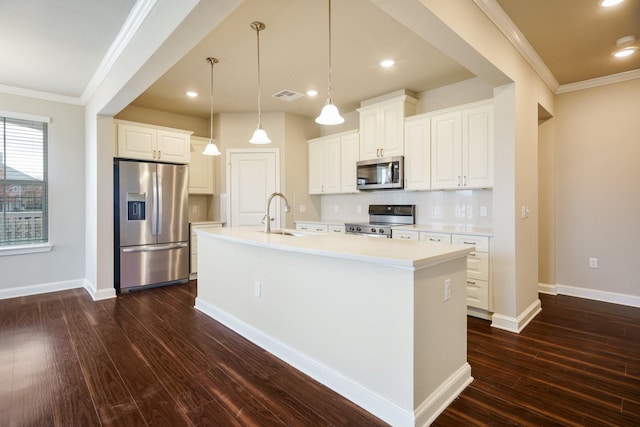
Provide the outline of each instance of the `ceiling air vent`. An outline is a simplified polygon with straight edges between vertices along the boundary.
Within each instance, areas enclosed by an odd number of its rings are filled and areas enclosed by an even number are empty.
[[[304,96],[303,94],[295,92],[288,90],[282,90],[272,95],[272,97],[278,99],[289,102],[293,101],[300,98]]]

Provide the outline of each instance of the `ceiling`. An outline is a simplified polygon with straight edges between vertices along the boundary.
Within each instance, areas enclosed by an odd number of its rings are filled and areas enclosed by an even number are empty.
[[[221,61],[214,67],[214,108],[216,112],[255,112],[257,107],[257,57],[256,34],[249,24],[257,19],[267,25],[260,35],[262,94],[262,111],[286,111],[315,117],[326,100],[328,73],[328,2],[317,0],[245,0],[234,12],[132,103],[138,106],[206,118],[209,114],[210,66],[206,58],[212,55]],[[11,37],[0,37],[0,92],[14,93],[17,88],[79,100],[85,95],[128,15],[141,2],[133,0],[28,0],[1,0],[0,5],[0,29]],[[351,111],[363,100],[403,88],[419,92],[471,78],[472,74],[407,29],[367,0],[332,0],[332,65],[333,101],[343,111]],[[597,0],[481,0],[492,7],[502,8],[524,35],[558,82],[563,85],[640,68],[640,52],[625,60],[617,60],[610,55],[619,36],[640,33],[640,0],[629,0],[609,10],[601,10]],[[304,94],[310,88],[320,92],[316,98],[305,96],[290,102],[272,98],[273,94],[285,90]],[[396,67],[383,70],[377,63],[384,58],[395,58]],[[194,99],[185,97],[186,90],[195,90],[201,95]]]

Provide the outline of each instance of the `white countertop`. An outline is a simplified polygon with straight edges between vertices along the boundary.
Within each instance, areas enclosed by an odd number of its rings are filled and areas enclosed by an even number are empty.
[[[297,230],[287,230],[303,236],[290,236],[279,234],[265,234],[261,227],[223,227],[218,229],[196,230],[198,236],[227,240],[249,245],[273,248],[273,249],[353,260],[386,265],[390,267],[415,269],[424,268],[448,259],[466,256],[474,249],[467,245],[452,245],[432,244],[427,242],[411,241],[354,235],[301,232]]]
[[[419,224],[415,224],[413,225],[401,225],[392,227],[393,230],[404,230],[428,232],[437,232],[455,234],[466,234],[470,235],[493,236],[493,230],[489,228],[484,228],[460,225],[441,225]]]
[[[193,221],[189,222],[189,224],[197,226],[204,225],[216,225],[220,224],[224,225],[225,223],[225,221]]]

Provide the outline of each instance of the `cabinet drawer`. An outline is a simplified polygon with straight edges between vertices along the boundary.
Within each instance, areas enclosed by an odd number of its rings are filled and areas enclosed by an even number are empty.
[[[487,310],[489,309],[489,301],[488,282],[483,280],[479,280],[467,279],[467,305],[473,307],[482,309]]]
[[[345,232],[345,228],[344,226],[336,225],[329,225],[328,227],[328,231],[331,233],[343,233]]]
[[[489,279],[489,260],[488,253],[478,252],[474,252],[469,254],[467,258],[467,277],[470,279],[474,279],[488,281]]]
[[[485,236],[461,235],[453,234],[451,238],[451,243],[458,244],[475,245],[476,251],[479,252],[489,252],[489,237]]]
[[[305,231],[320,232],[328,232],[328,226],[324,224],[319,224],[301,223],[297,223],[296,225],[296,229],[299,230]]]
[[[435,243],[451,243],[451,234],[440,233],[424,232],[420,232],[419,240],[423,241]]]
[[[403,230],[392,230],[392,238],[396,239],[411,240],[419,240],[419,232],[417,231]]]

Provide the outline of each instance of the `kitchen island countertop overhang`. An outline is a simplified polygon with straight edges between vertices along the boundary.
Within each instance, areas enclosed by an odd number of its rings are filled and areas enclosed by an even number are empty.
[[[472,248],[460,245],[445,245],[358,236],[339,236],[309,233],[299,236],[276,234],[267,235],[252,226],[198,231],[198,259],[199,267],[197,308],[288,363],[336,391],[392,425],[411,426],[428,424],[472,381],[471,369],[466,360],[466,257]]]

